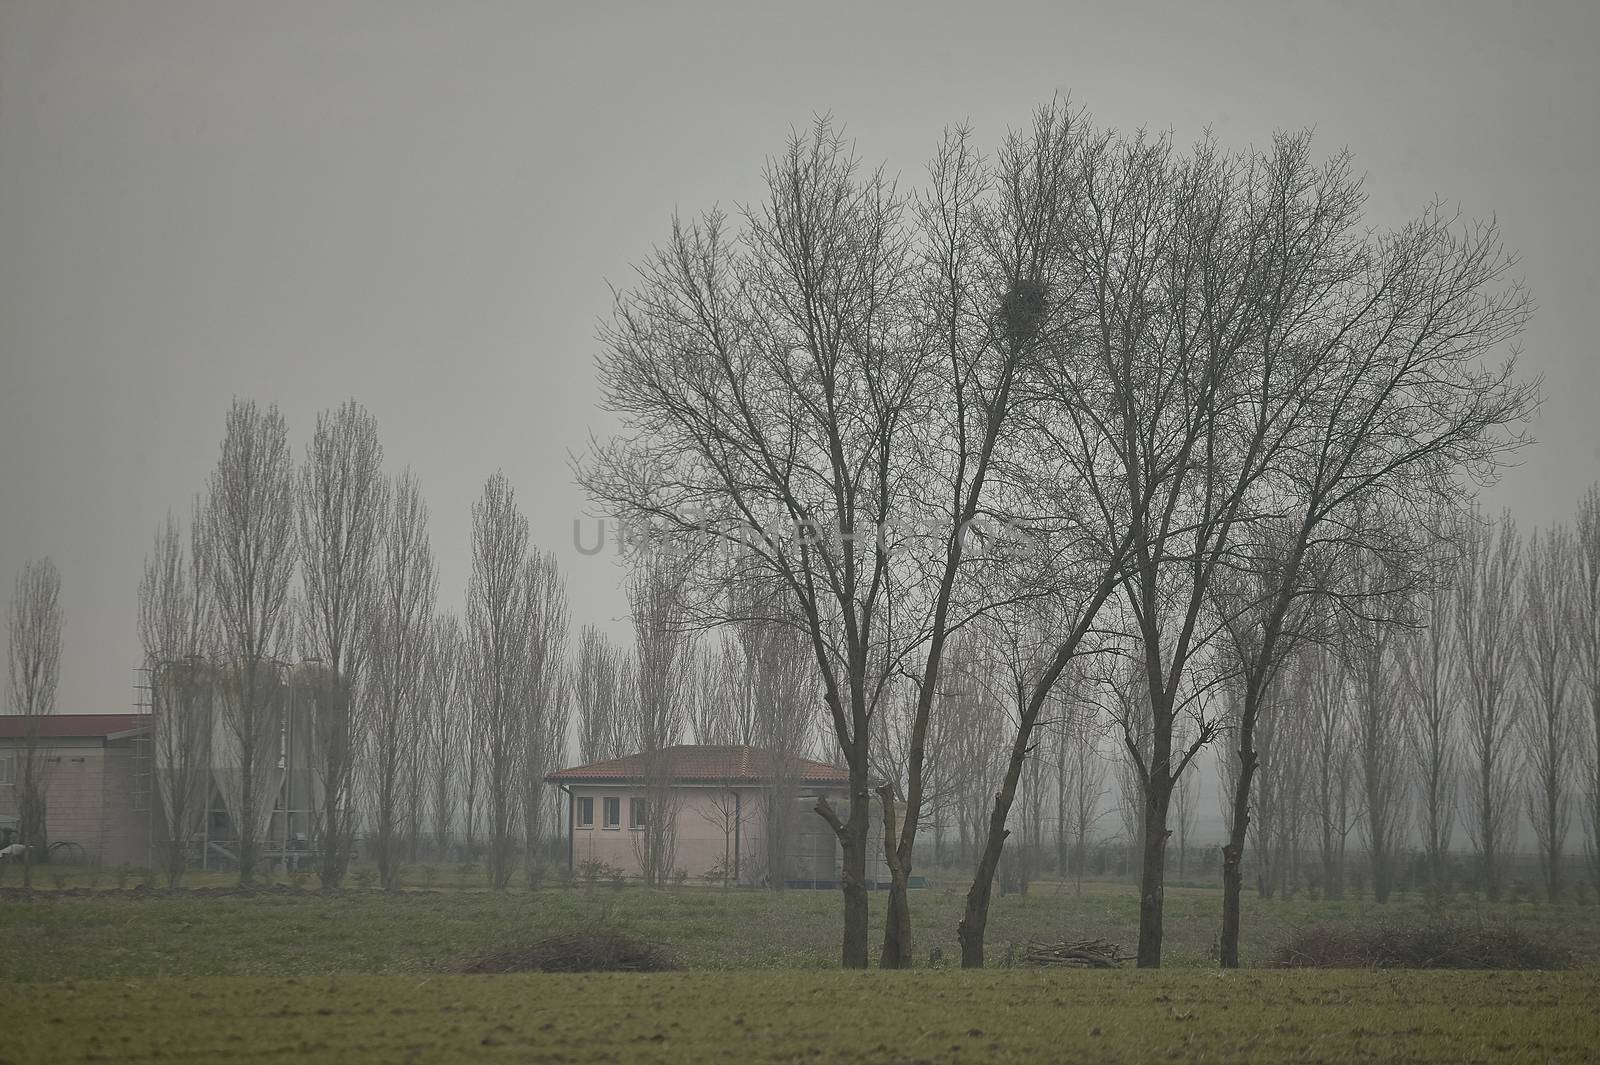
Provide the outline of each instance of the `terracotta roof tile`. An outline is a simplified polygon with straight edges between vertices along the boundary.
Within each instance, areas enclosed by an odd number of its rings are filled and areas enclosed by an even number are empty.
[[[758,747],[742,746],[681,745],[667,749],[674,781],[686,783],[760,783],[769,778],[769,752]],[[568,768],[550,774],[544,779],[553,783],[576,783],[629,782],[643,779],[642,755],[635,755]],[[846,785],[849,779],[847,770],[810,759],[794,759],[796,783],[811,785]]]

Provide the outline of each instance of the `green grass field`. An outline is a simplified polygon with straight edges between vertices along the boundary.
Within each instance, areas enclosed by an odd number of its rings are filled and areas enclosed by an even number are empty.
[[[521,937],[561,930],[598,915],[661,944],[685,968],[827,969],[838,964],[840,900],[833,891],[731,891],[692,887],[669,891],[600,886],[497,892],[421,888],[392,894],[360,889],[330,894],[280,887],[250,895],[168,895],[106,889],[90,894],[41,892],[30,902],[0,901],[0,972],[13,981],[201,975],[301,976],[340,973],[437,973],[459,959]],[[1101,937],[1132,947],[1137,938],[1137,896],[1127,883],[1086,883],[1082,896],[1046,880],[1026,894],[995,897],[987,936],[989,964],[1003,963],[1008,943]],[[1260,900],[1246,894],[1244,964],[1261,964],[1295,928],[1373,920],[1422,920],[1430,912],[1421,896],[1401,896],[1383,908],[1364,901]],[[1600,906],[1478,903],[1461,895],[1446,901],[1443,911],[1458,920],[1516,924],[1560,940],[1584,965],[1600,967]],[[1211,888],[1171,888],[1166,903],[1165,965],[1207,969],[1213,966],[1221,895]],[[953,962],[958,955],[955,927],[964,901],[963,886],[954,880],[912,893],[916,953],[924,960],[935,947]],[[883,913],[882,896],[873,899],[874,943]]]
[[[543,975],[488,977],[379,975],[50,983],[8,989],[6,1013],[27,1018],[0,1039],[0,1063],[103,1061],[571,1062],[1136,1062],[1205,1060],[1280,1065],[1290,1061],[1493,1062],[1589,1061],[1600,1036],[1594,1005],[1596,982],[1590,974],[1247,972],[1224,974],[1187,971],[1086,973],[984,972],[845,973],[805,972]]]
[[[83,890],[0,895],[0,1062],[189,1060],[518,1061],[1019,1060],[1463,1061],[1580,1060],[1600,1043],[1600,906],[1445,902],[1442,911],[1458,920],[1512,925],[1561,940],[1585,969],[1558,973],[1216,972],[1213,957],[1220,894],[1211,888],[1172,888],[1167,896],[1166,970],[1056,973],[1003,968],[1010,943],[1101,936],[1133,947],[1138,898],[1125,883],[1087,883],[1082,894],[1047,880],[1023,896],[996,897],[989,930],[989,972],[837,973],[839,902],[836,892],[612,889],[603,885],[492,892],[453,885],[393,893],[355,889],[332,894],[280,885],[252,894]],[[597,920],[656,941],[687,972],[660,974],[461,976],[452,972],[474,954]],[[1363,901],[1261,900],[1246,896],[1245,961],[1260,965],[1296,927],[1424,919],[1437,911],[1412,895],[1380,908]],[[938,947],[953,966],[963,886],[955,879],[912,893],[919,965]]]

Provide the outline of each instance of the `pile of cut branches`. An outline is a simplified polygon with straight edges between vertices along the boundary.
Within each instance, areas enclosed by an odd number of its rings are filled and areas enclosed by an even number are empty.
[[[1047,943],[1035,940],[1031,941],[1021,960],[1023,965],[1034,967],[1079,968],[1114,968],[1131,959],[1131,955],[1124,954],[1120,946],[1102,938],[1072,942]]]

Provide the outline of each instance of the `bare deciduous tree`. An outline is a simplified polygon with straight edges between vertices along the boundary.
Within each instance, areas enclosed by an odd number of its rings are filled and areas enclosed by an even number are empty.
[[[503,473],[490,476],[480,499],[473,505],[472,568],[468,591],[467,686],[483,760],[481,780],[488,832],[488,863],[491,882],[497,890],[504,890],[513,872],[518,824],[522,804],[520,790],[523,749],[522,677],[527,649],[525,566],[528,553],[528,524]],[[472,781],[468,795],[469,825],[480,781]]]
[[[1418,608],[1421,630],[1403,639],[1399,646],[1406,695],[1411,703],[1408,738],[1418,794],[1418,823],[1428,870],[1429,889],[1441,893],[1448,884],[1448,862],[1458,795],[1459,705],[1457,682],[1456,629],[1450,617],[1453,573],[1447,571],[1436,584],[1421,595]],[[1435,536],[1452,543],[1455,536],[1440,522],[1435,522]]]
[[[1177,869],[1180,880],[1186,877],[1188,855],[1198,821],[1200,788],[1198,766],[1192,766],[1176,784],[1173,799],[1173,818],[1177,849]]]
[[[278,753],[282,657],[290,643],[289,585],[296,561],[294,478],[285,422],[274,405],[262,411],[252,402],[235,400],[228,414],[221,458],[211,477],[206,507],[206,542],[226,676],[222,692],[222,748],[219,775],[237,836],[240,883],[253,883],[261,838],[270,814],[274,784],[272,764]]]
[[[214,631],[201,515],[196,514],[189,550],[186,554],[178,526],[170,513],[157,535],[139,587],[139,629],[151,691],[154,773],[165,837],[161,842],[169,889],[177,888],[186,869],[190,839],[199,830],[209,797],[213,675],[208,655]]]
[[[46,761],[40,742],[44,719],[54,713],[55,695],[59,679],[62,620],[59,573],[50,558],[27,562],[16,581],[9,618],[8,670],[10,693],[10,712],[21,719],[21,743],[16,779],[16,794],[19,810],[20,841],[23,847],[24,890],[31,890],[34,852],[47,844]]]
[[[1349,670],[1340,650],[1332,646],[1312,646],[1304,650],[1313,675],[1310,696],[1311,813],[1319,831],[1320,881],[1323,894],[1334,901],[1344,896],[1346,844],[1358,818],[1359,802],[1355,776],[1355,745],[1352,731],[1349,698]]]
[[[421,713],[424,699],[425,665],[437,592],[435,564],[428,532],[428,510],[409,469],[396,478],[384,518],[373,616],[369,620],[369,682],[365,688],[369,704],[366,761],[373,816],[372,848],[384,889],[398,889],[407,837],[415,828],[407,824],[407,769],[422,740]]]
[[[1077,286],[1065,263],[1062,233],[1079,186],[1078,154],[1086,133],[1084,115],[1059,100],[1037,110],[1031,128],[1008,135],[991,167],[976,153],[965,128],[948,132],[930,167],[931,189],[918,200],[919,249],[923,260],[920,317],[929,356],[924,414],[910,424],[909,447],[896,463],[922,485],[923,503],[938,515],[937,531],[910,546],[931,563],[893,607],[903,620],[915,618],[913,645],[923,651],[907,750],[903,817],[884,836],[891,883],[881,964],[892,969],[911,966],[913,944],[907,887],[924,810],[926,749],[947,642],[969,617],[1008,597],[1005,583],[997,580],[996,560],[977,556],[982,537],[974,536],[980,518],[996,514],[1004,491],[991,481],[1007,465],[1019,402],[1030,369],[1059,324]],[[980,951],[988,888],[1003,839],[1005,816],[991,818],[993,846],[981,857],[968,910],[958,928],[965,952]],[[1044,683],[1036,706],[1022,687],[1017,690],[1018,724],[1031,732],[1058,666],[1038,648],[1027,678],[1034,687]],[[1032,764],[1030,799],[1043,799],[1031,734],[1014,771],[1008,763],[1003,802],[1008,808],[1022,773]],[[879,789],[887,825],[896,822],[892,794]],[[1032,831],[1039,834],[1038,804],[1030,803]]]
[[[1080,696],[1064,709],[1062,725],[1062,746],[1066,748],[1069,780],[1067,790],[1072,842],[1071,864],[1077,893],[1081,895],[1083,876],[1087,862],[1089,836],[1099,820],[1107,770],[1109,763],[1102,751],[1102,728],[1098,704]]]
[[[469,746],[474,746],[463,698],[461,679],[464,673],[460,660],[463,649],[460,623],[454,613],[437,616],[432,627],[425,672],[426,698],[422,720],[420,768],[425,780],[429,820],[435,856],[441,858],[447,855],[455,821],[458,798]]]
[[[1241,655],[1246,699],[1238,733],[1241,743],[1240,800],[1248,796],[1255,761],[1250,742],[1259,700],[1282,661],[1328,608],[1379,624],[1374,608],[1404,608],[1404,588],[1428,582],[1426,515],[1461,498],[1463,473],[1488,477],[1522,441],[1513,431],[1535,402],[1533,389],[1517,380],[1513,358],[1495,367],[1488,360],[1517,337],[1532,311],[1526,291],[1507,277],[1516,260],[1503,249],[1493,223],[1464,226],[1436,206],[1396,232],[1370,238],[1360,230],[1362,197],[1344,154],[1319,170],[1307,165],[1308,139],[1282,137],[1266,167],[1272,190],[1264,217],[1280,219],[1288,252],[1269,268],[1271,297],[1254,310],[1267,345],[1251,365],[1262,374],[1256,413],[1270,417],[1270,434],[1245,448],[1272,457],[1275,469],[1251,486],[1262,495],[1234,517],[1278,516],[1264,526],[1276,543],[1257,573],[1266,586],[1248,610],[1256,632]],[[1239,875],[1245,826],[1235,820],[1225,852],[1222,963],[1237,965]],[[1235,557],[1250,558],[1255,521],[1232,529]],[[1351,575],[1379,569],[1382,587],[1350,587]],[[1234,811],[1248,817],[1249,802],[1235,801]]]
[[[694,741],[699,745],[722,746],[734,744],[739,740],[739,685],[741,669],[740,656],[734,639],[726,637],[720,642],[704,640],[695,657],[690,723]]]
[[[647,887],[666,887],[675,872],[679,804],[674,786],[674,749],[683,735],[694,684],[693,638],[685,608],[685,592],[693,567],[693,558],[672,554],[666,546],[648,545],[635,554],[628,590],[634,633],[633,668],[636,698],[633,732],[640,761],[646,807],[643,828],[632,837],[641,875]]]
[[[809,754],[810,739],[815,723],[816,690],[815,675],[804,639],[793,629],[777,626],[759,642],[759,657],[751,726],[750,742],[766,751],[767,784],[763,797],[764,863],[769,885],[781,891],[788,877],[796,826],[799,761]]]
[[[756,821],[760,811],[755,805],[745,806],[737,789],[741,782],[726,778],[696,807],[696,811],[703,820],[721,835],[724,845],[723,852],[715,868],[702,872],[706,880],[719,880],[725,890],[737,883],[741,874],[737,842],[746,826]]]
[[[812,647],[838,745],[850,772],[848,811],[822,810],[841,843],[844,904],[843,961],[847,967],[866,967],[870,717],[888,679],[890,546],[877,534],[895,515],[908,487],[894,468],[897,449],[918,404],[923,359],[904,339],[910,274],[900,223],[903,200],[882,172],[863,175],[839,132],[821,123],[767,165],[765,201],[744,211],[742,239],[730,238],[723,215],[713,212],[694,225],[675,223],[669,243],[640,268],[637,287],[621,297],[605,334],[600,370],[608,408],[623,419],[623,434],[598,450],[581,472],[588,491],[637,527],[653,523],[705,546],[735,544],[742,557],[722,569],[780,590]],[[728,582],[719,572],[712,580],[722,594]]]
[[[1395,881],[1398,851],[1406,831],[1406,781],[1404,776],[1406,721],[1393,652],[1395,627],[1381,616],[1353,626],[1348,652],[1354,707],[1354,740],[1363,813],[1360,827],[1367,851],[1375,902],[1387,903]]]
[[[1578,734],[1572,699],[1576,644],[1571,603],[1576,588],[1575,547],[1571,532],[1559,526],[1542,534],[1535,530],[1530,539],[1522,584],[1522,621],[1518,632],[1528,704],[1518,721],[1528,773],[1525,801],[1538,846],[1547,899],[1555,902],[1562,893],[1563,853],[1570,825],[1572,776],[1578,762]]]
[[[565,755],[569,717],[567,703],[568,672],[566,658],[569,618],[566,590],[553,553],[534,553],[525,564],[524,581],[527,643],[524,651],[522,788],[526,870],[531,883],[542,876],[541,844],[546,811],[544,802],[545,774],[559,768]]]
[[[1492,900],[1499,898],[1504,887],[1506,857],[1512,849],[1517,817],[1516,784],[1519,762],[1515,741],[1518,712],[1518,630],[1521,624],[1518,588],[1521,560],[1520,541],[1509,513],[1493,524],[1475,515],[1466,528],[1462,561],[1455,586],[1454,618],[1460,649],[1462,688],[1465,699],[1465,739],[1473,813],[1466,825],[1477,855],[1479,884]]]
[[[580,633],[578,652],[573,671],[572,692],[577,711],[579,758],[584,764],[621,757],[627,753],[620,748],[623,729],[620,687],[625,666],[625,656],[606,636],[593,626],[585,624]]]
[[[353,846],[356,805],[353,792],[363,735],[358,719],[362,707],[358,689],[369,643],[367,629],[376,610],[381,536],[388,509],[388,484],[381,471],[382,455],[375,418],[352,399],[333,411],[319,413],[299,477],[299,529],[304,589],[300,631],[304,658],[321,663],[325,682],[315,685],[309,704],[311,762],[318,786],[312,789],[311,842],[319,854],[318,875],[324,887],[337,888],[346,874]]]
[[[1596,882],[1600,882],[1600,484],[1589,488],[1580,503],[1576,525],[1575,550],[1575,587],[1571,599],[1575,657],[1577,696],[1583,707],[1584,806],[1591,874]]]

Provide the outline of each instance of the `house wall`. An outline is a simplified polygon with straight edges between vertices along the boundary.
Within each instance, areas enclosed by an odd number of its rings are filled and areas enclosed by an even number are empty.
[[[40,744],[45,772],[45,830],[48,843],[71,841],[82,847],[88,861],[111,865],[130,864],[145,865],[149,855],[150,823],[148,805],[137,800],[133,750],[130,741],[107,742],[100,739],[63,739],[46,740]],[[0,758],[11,758],[13,783],[0,784],[0,825],[16,827],[19,810],[14,779],[20,774],[21,744],[14,741],[0,743]]]
[[[568,823],[571,863],[576,869],[591,861],[600,862],[631,877],[640,876],[639,850],[641,830],[629,828],[630,799],[646,797],[642,786],[575,786],[563,816],[564,822],[576,812],[578,799],[588,797],[594,802],[594,824],[590,829]],[[722,863],[729,841],[726,824],[734,815],[721,798],[728,791],[718,788],[686,786],[674,788],[676,838],[674,864],[692,879],[706,879]],[[830,828],[814,810],[815,792],[795,797],[791,819],[790,846],[781,876],[785,881],[832,882],[839,878],[839,848]],[[738,874],[740,883],[755,884],[778,878],[767,871],[765,790],[757,786],[732,789],[739,798]],[[604,798],[620,799],[621,828],[604,828]],[[835,807],[843,808],[843,796],[834,796]],[[874,875],[875,863],[869,866],[869,877]]]

